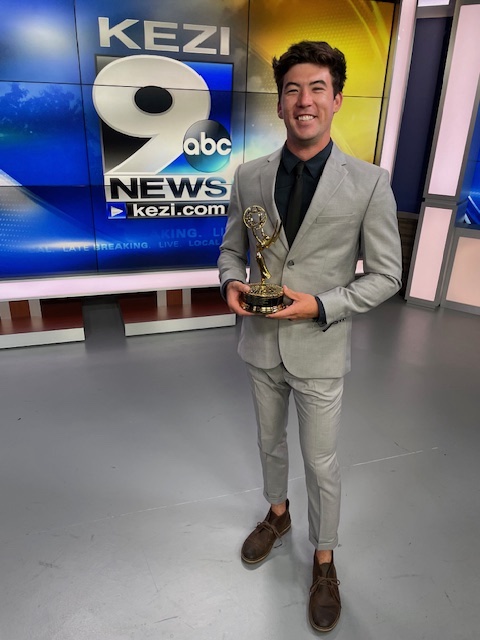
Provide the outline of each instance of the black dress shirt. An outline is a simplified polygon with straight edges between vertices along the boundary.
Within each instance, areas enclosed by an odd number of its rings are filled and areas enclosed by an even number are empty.
[[[294,168],[300,159],[291,152],[284,146],[282,152],[282,158],[277,173],[275,187],[275,202],[281,219],[284,224],[291,190],[294,182]],[[309,206],[333,146],[331,139],[327,146],[312,158],[305,162],[303,174],[303,188],[301,212],[301,218],[302,222]]]

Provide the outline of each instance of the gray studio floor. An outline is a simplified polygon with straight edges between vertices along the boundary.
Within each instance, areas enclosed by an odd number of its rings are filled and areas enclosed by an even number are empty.
[[[6,350],[0,353],[1,407],[0,640],[142,640],[146,639],[217,640],[299,640],[317,636],[309,627],[306,612],[313,550],[307,541],[306,501],[295,419],[292,411],[290,494],[293,530],[264,563],[252,570],[242,565],[238,555],[243,538],[265,513],[253,415],[243,366],[236,356],[236,327],[122,339],[113,321],[107,332],[92,307],[87,343]],[[398,296],[375,311],[354,321],[353,372],[347,377],[340,454],[343,476],[343,516],[336,559],[343,599],[343,615],[337,628],[325,637],[342,640],[478,640],[480,624],[480,428],[480,317],[443,309],[435,311],[409,307]]]

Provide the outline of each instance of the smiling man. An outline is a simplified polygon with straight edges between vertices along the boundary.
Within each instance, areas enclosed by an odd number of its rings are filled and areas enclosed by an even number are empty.
[[[331,631],[340,619],[341,603],[333,552],[338,543],[341,485],[336,450],[340,421],[344,376],[350,369],[351,318],[354,314],[366,312],[392,296],[401,287],[401,253],[394,199],[386,170],[343,154],[331,140],[331,123],[342,104],[346,65],[343,53],[324,42],[303,41],[290,47],[280,58],[272,61],[278,92],[278,114],[286,126],[286,145],[272,154],[239,166],[235,176],[227,226],[220,250],[219,267],[222,291],[232,311],[243,317],[238,352],[247,365],[258,428],[258,441],[264,481],[264,495],[270,506],[267,516],[246,538],[241,553],[242,560],[251,565],[266,559],[276,542],[291,529],[288,494],[288,471],[287,426],[289,395],[294,393],[307,488],[309,539],[314,546],[313,577],[309,603],[309,620],[316,631]],[[258,238],[243,223],[243,211],[257,205],[266,210],[265,234],[270,237],[282,221],[281,233],[265,254],[272,282],[282,283],[287,305],[284,309],[262,317],[245,311],[241,297],[251,289],[245,280],[248,255],[255,255]],[[356,279],[355,268],[361,250],[365,273]],[[252,261],[250,278],[253,283],[260,280],[259,267]]]

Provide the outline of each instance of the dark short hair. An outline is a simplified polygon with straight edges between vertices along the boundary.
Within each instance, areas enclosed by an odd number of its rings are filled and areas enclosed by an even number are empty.
[[[327,42],[321,41],[301,41],[301,42],[291,45],[287,51],[278,58],[274,57],[272,63],[279,98],[282,93],[284,77],[291,67],[297,64],[306,63],[311,63],[326,67],[330,70],[334,94],[336,95],[343,90],[344,85],[346,78],[346,62],[344,54],[339,50],[330,46]]]

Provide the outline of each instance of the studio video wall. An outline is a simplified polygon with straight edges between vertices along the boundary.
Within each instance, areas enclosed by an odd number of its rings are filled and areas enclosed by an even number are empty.
[[[291,43],[304,39],[326,40],[346,53],[348,69],[344,103],[334,122],[333,138],[345,152],[373,162],[379,131],[395,4],[365,0],[164,0],[18,0],[3,8],[0,29],[0,273],[2,279],[42,276],[211,267],[215,265],[226,221],[233,174],[239,163],[277,149],[284,142],[284,128],[276,113],[277,96],[271,70],[271,57],[280,55]]]
[[[465,206],[459,207],[456,223],[456,226],[472,229],[480,230],[480,108],[477,113],[472,144],[470,151],[474,153],[478,148],[477,157],[473,159],[470,179],[466,185],[466,199]]]

